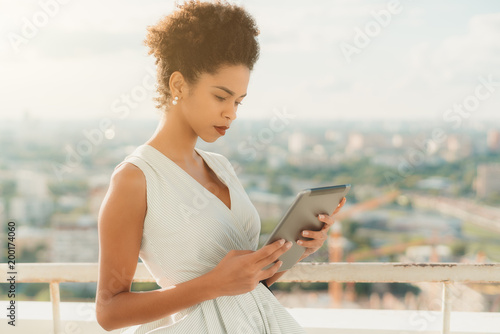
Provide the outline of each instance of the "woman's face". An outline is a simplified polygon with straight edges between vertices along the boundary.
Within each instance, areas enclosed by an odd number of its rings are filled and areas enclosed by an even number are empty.
[[[249,81],[250,72],[249,68],[244,65],[232,65],[222,67],[213,75],[207,73],[203,73],[195,85],[188,87],[188,93],[183,95],[177,106],[180,106],[185,118],[196,134],[206,142],[213,142],[224,135],[217,131],[215,126],[230,127],[232,122],[237,118],[236,114],[238,106],[246,95]]]

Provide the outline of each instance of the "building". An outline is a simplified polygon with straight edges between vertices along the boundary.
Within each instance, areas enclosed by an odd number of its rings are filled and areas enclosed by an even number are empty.
[[[52,231],[48,228],[40,228],[26,225],[16,226],[16,242],[15,242],[17,250],[22,254],[26,252],[32,252],[36,258],[36,260],[29,260],[29,262],[46,262],[50,261],[50,257],[49,250],[51,246],[51,237]],[[25,262],[26,260],[22,261]]]
[[[55,214],[52,220],[52,235],[50,255],[51,262],[98,262],[98,231],[96,218],[88,215],[60,214]]]
[[[273,219],[277,219],[281,217],[285,212],[287,208],[292,202],[294,197],[284,197],[280,195],[266,192],[258,191],[252,191],[248,192],[248,196],[258,212],[261,220]]]
[[[348,137],[347,146],[346,144],[345,153],[348,154],[352,154],[361,151],[363,148],[365,143],[363,134],[359,133],[350,133]]]
[[[9,219],[15,220],[20,224],[27,224],[35,226],[46,226],[49,218],[53,212],[54,208],[53,202],[50,196],[47,179],[45,175],[34,171],[22,169],[14,172],[13,179],[16,185],[16,195],[10,199],[9,210]]]
[[[477,175],[475,183],[476,190],[477,196],[481,198],[485,198],[489,197],[493,195],[500,195],[500,162],[495,164],[487,164],[479,165],[477,169]]]
[[[443,154],[444,159],[449,162],[453,162],[464,158],[469,156],[473,153],[473,149],[472,142],[470,137],[464,136],[460,136],[456,134],[449,135],[445,143],[445,150]]]
[[[288,150],[293,154],[298,154],[302,152],[304,150],[306,142],[306,138],[304,134],[300,132],[294,132],[289,136],[288,141]]]
[[[492,129],[493,130],[488,131],[487,140],[487,146],[489,151],[492,152],[496,153],[500,153],[500,131]]]

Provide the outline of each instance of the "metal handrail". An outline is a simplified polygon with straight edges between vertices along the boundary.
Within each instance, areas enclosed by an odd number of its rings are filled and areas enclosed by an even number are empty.
[[[450,330],[451,304],[450,300],[451,296],[450,289],[452,284],[456,282],[471,283],[500,283],[500,263],[477,264],[467,263],[381,263],[375,262],[333,263],[302,262],[297,264],[280,277],[277,282],[403,282],[411,283],[418,282],[441,282],[443,286],[442,308],[443,318],[442,334],[449,334]],[[17,274],[16,282],[23,283],[50,283],[50,293],[53,313],[54,334],[60,333],[61,324],[60,315],[60,300],[59,283],[68,282],[97,282],[98,272],[98,263],[16,263]],[[143,263],[138,263],[133,282],[156,282]],[[0,283],[7,283],[9,269],[6,263],[0,263]]]

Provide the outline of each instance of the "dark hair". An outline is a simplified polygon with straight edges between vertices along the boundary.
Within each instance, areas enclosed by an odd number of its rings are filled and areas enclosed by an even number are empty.
[[[202,2],[194,0],[190,0],[181,5],[177,4],[178,10],[169,15],[164,17],[154,26],[147,26],[148,33],[143,43],[150,48],[148,55],[154,54],[156,58],[158,84],[157,89],[159,96],[153,99],[157,102],[156,109],[167,108],[171,93],[169,87],[170,76],[175,71],[180,71],[189,84],[194,84],[203,72],[214,74],[221,67],[225,65],[245,65],[251,70],[258,59],[260,49],[256,37],[260,32],[253,18],[243,7],[218,0],[213,2]]]

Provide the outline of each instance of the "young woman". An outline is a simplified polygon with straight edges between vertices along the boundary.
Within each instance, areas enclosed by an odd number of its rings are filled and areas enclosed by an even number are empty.
[[[285,272],[276,273],[280,265],[279,261],[266,270],[261,270],[289,249],[292,241],[284,243],[278,241],[257,250],[260,227],[259,215],[248,197],[228,159],[220,154],[195,148],[198,136],[206,142],[213,142],[225,134],[235,120],[238,106],[246,95],[250,72],[259,56],[259,47],[256,37],[259,31],[253,19],[242,7],[227,3],[190,1],[178,6],[178,10],[151,26],[145,42],[156,58],[159,97],[155,98],[162,113],[161,121],[152,137],[116,166],[99,215],[99,271],[96,301],[96,314],[99,325],[107,330],[122,329],[121,333],[212,333],[306,333],[303,329],[278,301],[268,288]],[[161,289],[143,292],[130,291],[139,256]],[[343,201],[332,215],[319,219],[325,223],[322,231],[309,231],[311,240],[302,243],[306,250],[301,260],[321,247],[333,222],[332,216],[343,206]]]

